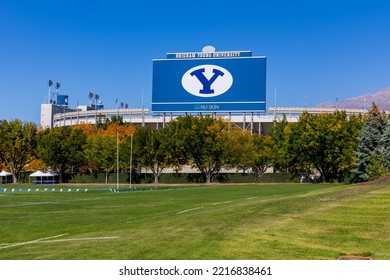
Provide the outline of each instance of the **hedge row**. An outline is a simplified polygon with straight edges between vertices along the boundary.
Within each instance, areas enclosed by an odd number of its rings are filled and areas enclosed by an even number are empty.
[[[260,176],[253,173],[222,173],[213,177],[212,182],[217,183],[284,183],[299,182],[299,178],[295,175],[287,173],[267,173]],[[167,184],[205,183],[205,179],[202,174],[194,173],[163,173],[160,178],[160,183]],[[105,174],[101,173],[97,173],[95,174],[74,174],[69,181],[69,183],[105,183]],[[132,183],[137,184],[154,183],[154,178],[152,174],[132,174]],[[119,183],[124,184],[129,182],[129,173],[119,173]],[[19,182],[22,183],[29,183],[29,173],[22,173]],[[117,182],[117,177],[116,173],[110,174],[109,184],[113,184]]]
[[[256,174],[222,173],[224,174],[219,174],[213,178],[212,182],[229,183],[278,183],[299,182],[297,177],[287,173],[270,173],[264,174],[260,177]],[[169,173],[161,174],[160,183],[167,184],[204,183],[205,179],[202,174],[192,173],[179,173],[175,174]],[[69,183],[105,183],[105,178],[104,174],[79,174],[73,176]],[[132,177],[132,183],[136,184],[149,183],[154,183],[154,178],[152,174],[134,174]],[[129,173],[121,173],[119,176],[119,183],[129,183]],[[112,184],[117,182],[117,175],[112,173],[108,182]]]

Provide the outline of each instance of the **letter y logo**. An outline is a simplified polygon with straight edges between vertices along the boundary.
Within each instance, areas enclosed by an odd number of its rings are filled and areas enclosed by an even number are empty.
[[[182,80],[182,85],[185,90],[191,94],[200,97],[214,97],[223,94],[228,91],[231,87],[233,83],[233,78],[230,72],[224,68],[216,65],[200,65],[190,69],[183,75]]]
[[[211,86],[218,77],[219,76],[223,76],[224,74],[223,72],[217,69],[213,69],[213,72],[214,74],[209,80],[204,76],[205,68],[200,68],[190,73],[192,77],[193,76],[196,76],[198,80],[202,83],[203,87],[203,89],[200,89],[199,93],[203,93],[207,94],[214,93],[214,91],[215,90],[211,89]]]

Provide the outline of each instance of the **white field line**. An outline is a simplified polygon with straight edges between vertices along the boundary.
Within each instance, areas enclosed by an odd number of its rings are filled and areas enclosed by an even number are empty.
[[[53,204],[61,204],[61,202],[18,202],[14,204],[4,205],[0,206],[1,207],[12,207],[27,206],[36,205]]]
[[[132,223],[144,221],[155,219],[162,218],[170,216],[171,215],[160,215],[158,216],[157,216],[146,218],[134,220],[132,220],[125,223]]]
[[[98,240],[104,240],[115,239],[119,238],[118,236],[114,236],[112,237],[99,237],[81,238],[63,239],[53,240],[49,240],[39,241],[42,243],[47,243],[60,242],[77,241],[81,241]]]
[[[163,215],[155,216],[147,218],[142,219],[138,219],[125,222],[126,223],[132,223],[145,221],[154,219],[167,217],[173,215],[171,214],[166,214],[168,215]],[[197,207],[176,212],[176,214],[181,214],[186,213],[192,211],[198,210],[204,208],[204,206],[199,206],[201,207]],[[210,205],[212,206],[216,206],[224,204],[232,203],[234,201],[223,201],[225,202],[220,202],[212,204]],[[254,199],[259,197],[257,196],[253,197],[245,198],[246,199]]]
[[[215,206],[223,204],[231,203],[233,201],[224,201],[226,202],[221,202],[212,204],[212,206]]]
[[[82,201],[86,201],[99,200],[103,199],[102,197],[98,197],[96,198],[92,198],[78,199],[70,200],[66,200],[67,202]]]
[[[177,212],[174,214],[172,214],[160,215],[147,218],[134,220],[128,221],[125,223],[132,223],[145,221],[155,219],[168,217],[177,214],[182,214],[188,212],[193,211],[204,208],[204,206],[200,206],[202,207],[198,207]]]
[[[54,236],[38,239],[30,241],[25,242],[15,243],[14,244],[2,247],[0,247],[0,249],[4,249],[13,247],[25,245],[30,244],[41,242],[50,239],[61,237],[69,234],[67,233],[63,234],[62,234]]]
[[[19,206],[24,206],[35,205],[50,204],[60,204],[60,202],[20,202],[16,204]]]
[[[199,207],[188,209],[181,211],[175,213],[177,214],[181,214],[186,213],[192,211],[193,211],[204,208],[202,205],[201,207]]]

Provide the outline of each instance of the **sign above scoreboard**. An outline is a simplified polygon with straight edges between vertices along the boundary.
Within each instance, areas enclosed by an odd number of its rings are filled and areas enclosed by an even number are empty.
[[[219,52],[195,52],[173,53],[167,53],[167,59],[187,59],[206,58],[228,58],[247,57],[251,57],[253,52],[249,51],[221,51]]]
[[[171,53],[167,53],[167,59],[186,59],[207,58],[230,58],[247,57],[251,57],[253,52],[249,51],[216,51],[215,47],[211,46],[205,46],[202,50],[202,52],[189,52]]]

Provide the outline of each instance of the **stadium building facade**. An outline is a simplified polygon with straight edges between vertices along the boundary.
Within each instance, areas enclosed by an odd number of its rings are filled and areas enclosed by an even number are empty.
[[[49,128],[60,126],[70,126],[80,124],[94,124],[101,118],[121,117],[124,122],[139,126],[149,126],[157,128],[161,128],[175,118],[182,115],[211,115],[220,117],[234,124],[238,127],[259,134],[267,134],[274,121],[280,119],[285,115],[289,121],[295,122],[304,111],[315,113],[333,112],[336,108],[270,108],[266,113],[266,56],[252,56],[252,51],[216,51],[214,47],[206,46],[201,52],[167,53],[166,58],[153,60],[153,78],[151,111],[147,108],[129,108],[122,105],[114,109],[105,109],[101,102],[97,103],[99,96],[89,93],[91,101],[89,105],[72,108],[68,106],[68,95],[58,95],[59,82],[56,86],[56,94],[50,94],[50,87],[53,83],[49,80],[49,93],[47,103],[41,105],[41,116],[40,127]],[[350,114],[363,113],[367,110],[345,110]]]

